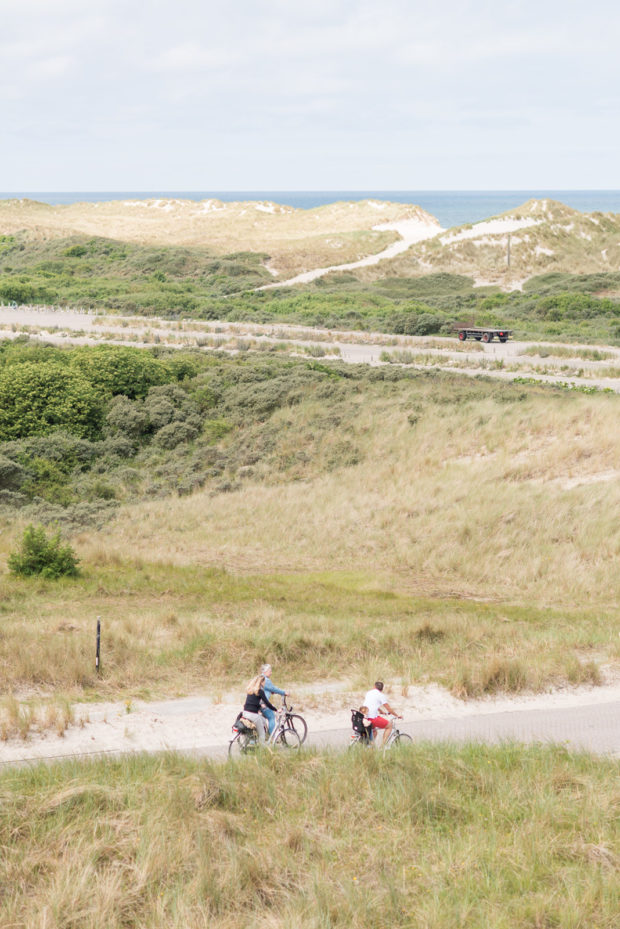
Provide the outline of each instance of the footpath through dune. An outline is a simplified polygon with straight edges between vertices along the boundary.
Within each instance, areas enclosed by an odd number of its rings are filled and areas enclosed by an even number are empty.
[[[444,231],[437,221],[431,223],[430,216],[428,220],[422,220],[413,218],[384,223],[372,227],[374,231],[396,231],[402,238],[380,252],[352,262],[315,269],[301,273],[292,278],[283,281],[269,284],[256,288],[258,291],[290,286],[303,283],[308,283],[333,271],[341,272],[377,264],[384,260],[393,258],[406,251],[414,244],[434,237]]]

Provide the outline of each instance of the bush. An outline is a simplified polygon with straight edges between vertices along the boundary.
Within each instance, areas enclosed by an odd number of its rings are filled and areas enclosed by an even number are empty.
[[[123,395],[119,395],[113,399],[105,416],[106,427],[109,434],[114,436],[118,434],[134,439],[140,439],[150,431],[149,417],[140,401],[132,401]]]
[[[103,412],[100,394],[97,388],[78,372],[52,360],[38,363],[29,362],[5,367],[0,371],[0,440],[8,440],[35,435],[43,435],[62,428],[82,438],[95,438],[100,434]]]
[[[49,578],[58,578],[62,576],[77,576],[79,561],[70,545],[61,545],[59,532],[48,538],[42,526],[36,527],[29,524],[24,533],[21,548],[9,555],[8,566],[11,573],[21,576],[39,576]]]
[[[19,488],[23,482],[26,476],[25,469],[18,463],[0,454],[0,489],[9,490],[14,490]]]
[[[113,396],[121,394],[131,399],[144,398],[150,387],[163,384],[171,380],[173,376],[164,363],[145,350],[131,347],[122,347],[101,345],[93,348],[84,349],[74,356],[73,365],[83,373],[100,391],[104,391]]]
[[[198,429],[190,424],[178,421],[175,421],[164,426],[156,433],[154,441],[160,447],[166,449],[171,449],[175,448],[180,444],[192,441],[198,435]]]

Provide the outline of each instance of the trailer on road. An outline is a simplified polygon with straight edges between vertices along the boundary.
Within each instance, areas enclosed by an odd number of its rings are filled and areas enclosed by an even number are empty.
[[[503,329],[488,327],[469,327],[455,326],[460,341],[464,341],[469,338],[486,343],[491,343],[496,336],[500,342],[505,343],[512,334],[512,330]]]

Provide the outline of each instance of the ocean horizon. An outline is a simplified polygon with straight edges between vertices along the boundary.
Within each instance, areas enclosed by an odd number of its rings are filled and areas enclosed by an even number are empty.
[[[225,202],[242,201],[268,201],[303,209],[310,209],[336,202],[372,199],[417,205],[436,217],[444,228],[477,222],[519,206],[530,199],[554,199],[582,212],[603,212],[620,213],[620,190],[539,190],[439,191],[391,190],[276,191],[262,190],[236,191],[89,191],[45,192],[0,192],[0,200],[26,198],[54,205],[65,205],[80,202],[100,202],[131,199],[185,199],[199,201],[207,199],[218,199]]]

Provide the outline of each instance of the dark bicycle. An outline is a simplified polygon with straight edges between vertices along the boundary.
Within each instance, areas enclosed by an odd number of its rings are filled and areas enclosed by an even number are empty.
[[[234,735],[229,744],[228,757],[246,756],[254,753],[258,750],[260,745],[256,728],[253,722],[240,715],[232,726]],[[294,727],[287,720],[287,711],[283,705],[278,712],[276,719],[276,725],[273,732],[263,745],[274,750],[299,750],[303,741]]]

